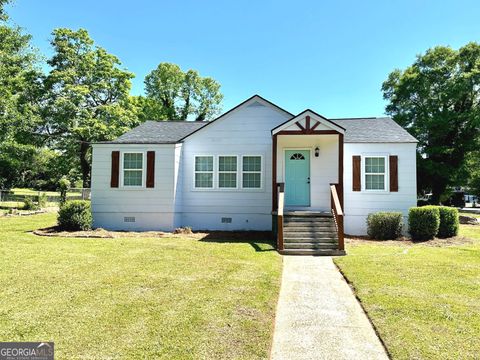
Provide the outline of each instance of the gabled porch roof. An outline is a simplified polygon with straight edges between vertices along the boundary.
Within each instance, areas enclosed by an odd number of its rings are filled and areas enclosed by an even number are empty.
[[[332,133],[344,134],[346,129],[331,121],[319,114],[309,109],[307,109],[271,130],[272,135],[281,133],[288,134],[318,134],[331,132]]]

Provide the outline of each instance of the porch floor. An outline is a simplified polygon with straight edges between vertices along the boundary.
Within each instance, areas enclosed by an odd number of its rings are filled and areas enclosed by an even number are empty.
[[[284,212],[284,216],[293,216],[310,217],[308,216],[317,217],[331,217],[333,216],[331,212],[329,211],[309,210],[299,210],[285,209]],[[277,211],[272,211],[272,215],[277,215]]]

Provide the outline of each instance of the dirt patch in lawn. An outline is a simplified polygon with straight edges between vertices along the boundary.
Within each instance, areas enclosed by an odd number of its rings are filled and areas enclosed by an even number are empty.
[[[471,244],[477,242],[477,240],[461,236],[454,237],[445,239],[435,238],[431,240],[423,241],[414,241],[410,238],[406,237],[402,237],[396,240],[373,240],[366,237],[356,236],[348,236],[345,240],[347,244],[352,245],[372,244],[390,246],[396,246],[400,245],[407,246],[419,246],[417,245],[436,247],[443,247],[463,245]]]
[[[178,232],[145,231],[141,232],[127,231],[110,231],[100,228],[87,231],[65,231],[55,226],[32,231],[34,234],[40,236],[60,237],[81,238],[127,238],[131,237],[152,238],[188,238],[212,242],[239,242],[264,240],[271,240],[271,232],[241,231],[236,232],[218,231],[205,232],[203,231],[187,233],[182,231]]]

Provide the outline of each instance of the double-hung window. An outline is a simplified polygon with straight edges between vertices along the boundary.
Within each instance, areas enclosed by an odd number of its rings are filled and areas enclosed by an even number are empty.
[[[218,188],[237,188],[237,156],[218,156]]]
[[[257,189],[261,188],[262,184],[262,161],[261,156],[242,156],[242,188],[253,189]]]
[[[365,157],[365,172],[364,170],[365,178],[365,190],[376,190],[382,191],[386,190],[386,157]]]
[[[139,187],[143,186],[143,175],[144,169],[143,162],[143,153],[138,152],[134,153],[123,153],[123,186],[128,187]]]
[[[213,160],[213,156],[195,156],[195,177],[194,181],[195,185],[195,188],[213,188],[213,175],[214,171]]]

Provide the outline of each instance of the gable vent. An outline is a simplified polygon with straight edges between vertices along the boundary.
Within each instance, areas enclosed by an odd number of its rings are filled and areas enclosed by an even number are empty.
[[[136,220],[136,218],[134,217],[124,217],[124,222],[127,223],[134,223]]]
[[[251,104],[247,106],[249,107],[255,107],[264,106],[264,105],[257,101],[256,101]]]
[[[221,220],[222,223],[232,223],[232,218],[230,217],[222,217]]]

